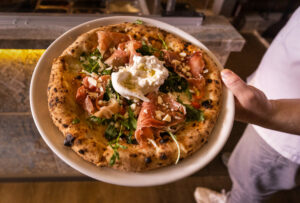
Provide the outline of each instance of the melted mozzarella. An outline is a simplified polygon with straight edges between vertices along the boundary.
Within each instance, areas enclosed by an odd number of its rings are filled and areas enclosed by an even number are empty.
[[[112,83],[113,87],[119,94],[128,99],[132,99],[136,98],[140,99],[144,101],[150,101],[145,95],[151,92],[158,91],[159,87],[164,83],[164,81],[168,76],[168,70],[164,67],[162,62],[154,56],[133,56],[133,62],[134,62],[131,66],[127,66],[121,69],[117,72],[112,73]]]

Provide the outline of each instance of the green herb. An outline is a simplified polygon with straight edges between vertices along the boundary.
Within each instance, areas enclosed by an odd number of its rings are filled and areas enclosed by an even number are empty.
[[[129,115],[128,120],[130,129],[131,129],[135,130],[137,127],[137,121],[132,110],[131,109],[130,107],[128,110],[128,117]]]
[[[113,155],[111,156],[109,164],[111,165],[111,166],[115,164],[117,158],[119,161],[120,157],[119,159],[119,154],[118,150],[119,148],[126,149],[127,147],[120,144],[119,143],[119,138],[121,137],[122,133],[122,125],[119,132],[119,133],[116,139],[110,142],[109,141],[109,145],[113,150]]]
[[[138,18],[135,22],[135,24],[143,24],[143,21],[139,19]]]
[[[119,131],[118,131],[117,127],[116,129],[114,124],[110,124],[110,126],[109,124],[105,131],[105,138],[110,141],[116,139],[118,136]]]
[[[80,120],[77,118],[76,118],[72,120],[72,124],[76,124],[80,123]]]
[[[168,47],[166,43],[160,35],[158,35],[159,38],[162,42],[163,48],[167,50],[168,50]]]
[[[127,143],[132,144],[132,137],[137,126],[137,121],[132,110],[129,107],[128,112],[128,118],[125,118],[123,115],[119,114],[114,114],[112,118],[108,119],[103,118],[99,118],[95,116],[91,116],[87,119],[89,124],[93,126],[94,125],[108,125],[106,129],[104,134],[106,139],[109,141],[109,145],[110,145],[114,152],[110,160],[110,165],[113,165],[118,158],[119,160],[119,155],[118,150],[120,147],[124,149],[127,147],[122,145],[118,144],[120,136],[126,136],[127,140]],[[118,122],[120,124],[120,128],[116,128],[114,124]],[[127,131],[122,131],[125,130]]]
[[[182,77],[181,77],[176,73],[172,71],[169,71],[169,75],[167,79],[165,80],[163,85],[160,86],[159,91],[166,93],[175,91],[176,92],[182,92],[188,89],[188,82]]]
[[[205,120],[204,116],[203,111],[202,111],[191,106],[192,105],[185,104],[181,101],[179,97],[178,96],[177,101],[186,107],[186,121],[203,121]]]
[[[180,152],[180,147],[175,135],[171,132],[168,132],[171,137],[176,144],[178,153],[177,155],[177,159],[176,159],[175,163],[176,165],[179,161],[180,157],[181,152],[180,154],[181,150]]]
[[[143,56],[148,55],[153,55],[157,50],[158,52],[158,50],[150,45],[147,45],[146,42],[142,41],[142,47],[136,50],[137,52],[142,54]]]
[[[120,97],[119,93],[116,92],[113,87],[112,84],[111,80],[110,80],[106,87],[106,92],[104,93],[103,100],[108,101],[112,98],[119,99],[117,98],[121,98]]]
[[[185,92],[188,97],[189,101],[190,100],[192,99],[192,95],[190,91],[189,92],[189,88],[186,88]]]
[[[83,57],[83,60],[81,60],[82,65],[84,68],[84,70],[90,73],[94,72],[97,73],[100,67],[98,60],[102,60],[102,57],[98,49],[94,49],[96,50],[91,53],[92,54],[87,55],[84,52],[81,56],[82,59]]]
[[[109,70],[105,69],[100,73],[103,75],[111,75],[112,71],[111,69]]]

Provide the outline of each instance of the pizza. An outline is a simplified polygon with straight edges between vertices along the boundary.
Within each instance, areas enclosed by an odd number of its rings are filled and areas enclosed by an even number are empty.
[[[221,106],[222,84],[220,78],[220,71],[212,58],[204,50],[177,36],[159,28],[147,25],[139,20],[134,23],[123,23],[98,27],[81,35],[57,58],[53,62],[47,90],[49,112],[54,123],[64,136],[64,145],[70,148],[85,160],[101,167],[110,167],[118,170],[129,171],[144,171],[178,163],[195,152],[206,143],[216,123]]]

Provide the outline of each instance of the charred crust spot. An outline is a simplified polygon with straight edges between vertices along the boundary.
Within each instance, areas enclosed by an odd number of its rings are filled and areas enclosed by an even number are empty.
[[[59,102],[59,98],[57,96],[55,99],[56,104],[57,103]]]
[[[184,44],[184,48],[186,48],[190,45],[192,44],[189,42],[185,42]]]
[[[211,79],[207,79],[206,81],[207,83],[211,83],[213,81]]]
[[[136,158],[137,156],[137,154],[130,154],[130,157]]]
[[[193,123],[192,127],[195,127],[196,125],[196,123]]]
[[[73,138],[73,135],[69,133],[70,134],[67,134],[65,139],[64,142],[64,146],[70,147],[73,146],[75,138],[74,136]]]
[[[82,79],[81,75],[77,75],[75,78],[78,80],[81,80]]]
[[[52,102],[52,99],[49,103],[49,107],[52,108],[54,106]]]
[[[49,86],[48,89],[49,91],[51,88],[51,86]]]
[[[63,127],[66,128],[68,127],[68,124],[63,124]]]
[[[219,81],[218,80],[214,80],[216,84],[219,84]]]
[[[163,152],[160,156],[161,161],[162,160],[166,160],[167,158],[166,154],[164,153]]]
[[[203,137],[201,140],[201,143],[204,143],[205,141],[205,139]]]
[[[57,88],[54,88],[54,92],[57,92]]]
[[[148,164],[152,162],[152,161],[151,157],[146,157],[145,159],[145,163]]]
[[[202,106],[207,109],[214,107],[212,105],[212,100],[208,99],[209,100],[206,100],[202,102]]]
[[[81,148],[78,152],[83,155],[85,152],[86,151],[82,149]]]

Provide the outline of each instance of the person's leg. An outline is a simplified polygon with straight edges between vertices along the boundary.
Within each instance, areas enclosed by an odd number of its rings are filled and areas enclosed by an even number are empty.
[[[280,190],[289,189],[293,188],[295,185],[295,178],[298,172],[299,174],[299,165],[283,157],[265,142],[257,133],[251,125],[248,125],[241,139],[235,148],[229,160],[228,166],[231,179],[232,179],[233,185],[227,202],[234,203],[262,202],[268,198],[272,194]]]

